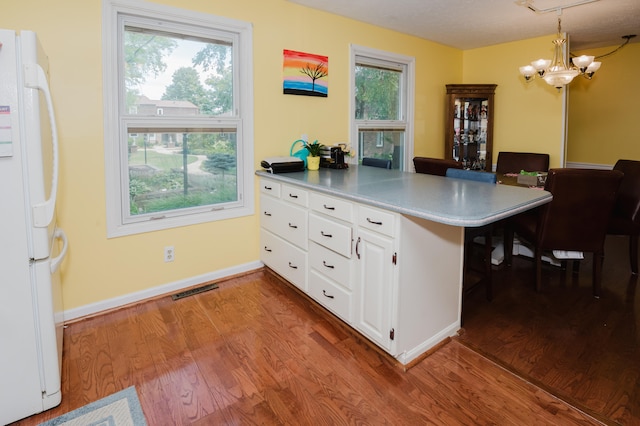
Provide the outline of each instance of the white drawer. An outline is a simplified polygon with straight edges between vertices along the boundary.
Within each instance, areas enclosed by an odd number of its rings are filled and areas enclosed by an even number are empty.
[[[278,231],[278,225],[277,223],[282,210],[279,206],[279,202],[276,200],[269,197],[261,196],[260,199],[260,225],[265,228],[275,233],[279,232]]]
[[[309,245],[309,268],[314,269],[330,278],[347,289],[352,290],[352,261],[312,241]]]
[[[261,196],[260,202],[261,218],[261,226],[282,238],[306,250],[308,246],[308,231],[307,210],[299,207],[288,204],[270,197]]]
[[[309,295],[321,304],[348,323],[352,323],[352,299],[351,294],[327,278],[311,269],[309,276]]]
[[[281,187],[281,199],[303,207],[308,207],[308,192],[301,188],[284,184]]]
[[[395,236],[394,229],[395,231],[395,215],[390,212],[374,208],[368,206],[358,205],[358,225],[363,228],[369,229],[391,237]]]
[[[264,179],[260,179],[260,189],[261,193],[268,194],[276,198],[280,198],[281,190],[281,184],[273,181]]]
[[[351,258],[352,246],[352,228],[329,219],[314,213],[309,213],[309,238],[321,245],[328,248],[345,257]]]
[[[307,253],[271,233],[263,229],[260,230],[261,246],[260,259],[266,265],[303,291],[307,292],[307,282],[306,277],[308,268],[307,263]]]
[[[338,219],[340,219],[353,224],[353,205],[351,202],[313,192],[310,195],[310,208],[316,211]]]

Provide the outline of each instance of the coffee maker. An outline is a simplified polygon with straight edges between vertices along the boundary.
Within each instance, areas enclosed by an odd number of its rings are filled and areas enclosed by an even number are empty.
[[[320,163],[320,167],[326,168],[337,169],[344,169],[348,168],[348,163],[345,162],[344,157],[345,153],[342,149],[347,145],[341,144],[331,146],[324,146],[321,148]]]

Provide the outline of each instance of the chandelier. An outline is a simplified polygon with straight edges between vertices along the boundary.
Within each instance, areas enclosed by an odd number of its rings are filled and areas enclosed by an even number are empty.
[[[565,61],[564,47],[566,46],[566,38],[562,37],[561,26],[561,20],[558,16],[558,25],[557,38],[553,40],[554,48],[554,53],[553,60],[543,59],[534,60],[530,65],[520,67],[519,70],[527,82],[532,80],[537,76],[543,78],[546,83],[559,89],[570,83],[576,76],[581,75],[590,80],[594,74],[601,66],[601,62],[596,61],[594,56],[584,55],[572,58],[568,67]]]

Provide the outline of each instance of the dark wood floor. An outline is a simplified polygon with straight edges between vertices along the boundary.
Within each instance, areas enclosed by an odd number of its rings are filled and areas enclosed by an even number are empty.
[[[544,290],[539,293],[534,292],[533,264],[529,259],[515,258],[512,269],[498,268],[494,274],[494,300],[488,304],[481,289],[472,291],[465,300],[465,326],[460,341],[526,379],[576,407],[601,419],[609,424],[640,425],[640,320],[636,312],[640,307],[640,298],[636,294],[638,276],[631,274],[628,259],[628,241],[625,237],[609,236],[606,240],[602,298],[596,299],[591,296],[591,256],[581,263],[579,276],[572,275],[570,264],[566,272],[551,266],[543,267]]]
[[[63,400],[60,406],[15,424],[35,425],[134,384],[149,425],[214,424],[566,424],[586,425],[602,423],[640,424],[639,354],[634,292],[636,282],[626,263],[626,241],[614,238],[607,243],[602,299],[591,298],[589,268],[585,263],[578,278],[563,275],[555,268],[544,268],[546,287],[540,294],[533,290],[532,262],[518,258],[511,269],[495,269],[494,302],[488,303],[481,288],[466,295],[464,332],[406,372],[344,328],[328,314],[268,272],[259,272],[222,282],[219,289],[173,302],[169,296],[70,324],[65,331],[63,366]]]

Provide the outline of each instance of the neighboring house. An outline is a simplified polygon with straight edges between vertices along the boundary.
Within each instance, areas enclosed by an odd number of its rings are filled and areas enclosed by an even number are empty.
[[[175,116],[198,115],[199,111],[198,107],[189,101],[171,100],[154,100],[144,96],[139,96],[136,101],[135,106],[132,107],[135,114],[147,116],[154,115],[158,116],[165,115]],[[167,147],[174,147],[181,139],[181,133],[152,133],[141,136],[147,137],[146,142],[152,144],[160,142]]]

